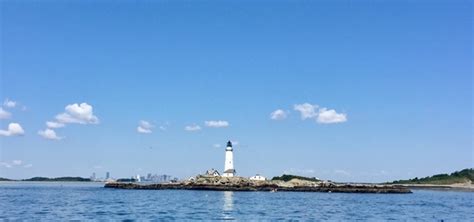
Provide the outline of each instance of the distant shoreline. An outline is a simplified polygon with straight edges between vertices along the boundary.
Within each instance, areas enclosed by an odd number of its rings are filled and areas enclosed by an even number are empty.
[[[453,184],[447,185],[427,184],[397,184],[397,185],[416,190],[427,190],[446,191],[461,191],[474,192],[474,185],[470,184]]]
[[[58,177],[54,178],[42,177],[32,177],[34,178],[24,179],[16,179],[18,180],[5,178],[0,178],[0,182],[16,181],[19,182],[94,182],[94,181],[88,178],[78,177]]]
[[[64,183],[62,182],[67,183],[100,183],[104,184],[108,182],[102,181],[35,181],[17,180],[11,180],[7,181],[3,180],[5,181],[0,181],[0,183]]]

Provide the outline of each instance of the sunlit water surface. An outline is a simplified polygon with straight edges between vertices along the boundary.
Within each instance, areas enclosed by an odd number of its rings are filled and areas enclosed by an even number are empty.
[[[365,220],[378,221],[382,220],[469,221],[474,221],[474,192],[416,191],[412,194],[351,194],[329,193],[267,192],[228,192],[206,191],[164,190],[120,190],[103,188],[103,184],[93,183],[47,183],[5,182],[0,184],[0,220],[40,220],[44,221],[59,220],[290,220]]]

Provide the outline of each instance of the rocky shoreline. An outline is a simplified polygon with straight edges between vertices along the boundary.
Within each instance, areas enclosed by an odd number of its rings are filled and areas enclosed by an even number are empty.
[[[194,181],[187,181],[175,183],[153,184],[127,183],[115,182],[106,183],[104,188],[123,189],[163,190],[201,190],[224,191],[259,191],[274,192],[278,191],[291,192],[323,192],[346,193],[375,193],[398,194],[411,193],[411,190],[406,187],[394,185],[376,185],[354,184],[338,184],[334,183],[294,180],[286,182],[282,181],[249,181],[248,179],[242,178],[201,177]]]

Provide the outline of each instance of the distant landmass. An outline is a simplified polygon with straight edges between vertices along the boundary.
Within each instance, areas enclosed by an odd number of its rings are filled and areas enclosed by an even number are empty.
[[[40,182],[91,182],[91,179],[87,178],[77,177],[59,177],[55,178],[41,177],[34,177],[29,179],[15,180],[11,179],[3,178],[0,177],[0,181],[21,181]]]
[[[91,179],[87,178],[77,177],[59,177],[55,178],[39,177],[33,177],[33,178],[21,180],[24,181],[29,181],[48,182],[91,182]]]
[[[388,182],[384,184],[415,186],[420,185],[433,185],[446,186],[450,185],[463,184],[472,188],[474,188],[474,168],[468,168],[458,171],[448,174],[439,174],[431,176],[420,178],[416,177],[412,179],[402,180],[397,180],[392,182]],[[42,177],[35,177],[28,179],[23,179],[19,180],[11,179],[0,177],[0,181],[14,181],[57,182],[92,182],[91,178],[75,177],[69,177],[58,177],[54,178]],[[293,180],[297,180],[315,182],[323,182],[319,179],[314,177],[307,177],[295,175],[284,174],[281,176],[272,177],[271,181],[281,181],[288,182]],[[117,182],[136,182],[135,179],[122,178],[117,180]]]
[[[422,178],[418,178],[416,177],[412,179],[404,180],[397,180],[390,183],[392,184],[428,184],[441,185],[464,184],[472,184],[474,181],[474,169],[472,168],[468,168],[460,171],[457,171],[450,174],[439,174]]]
[[[121,178],[116,180],[118,182],[137,182],[137,180],[133,178]]]

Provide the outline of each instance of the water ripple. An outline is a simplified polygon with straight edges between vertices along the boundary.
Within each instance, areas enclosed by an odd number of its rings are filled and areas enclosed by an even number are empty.
[[[232,192],[157,190],[114,190],[102,188],[102,184],[84,183],[0,183],[0,220],[55,221],[73,220],[130,221],[219,220],[302,220],[333,221],[347,220],[380,221],[394,220],[411,221],[474,221],[473,211],[474,207],[474,193],[458,192],[423,191],[416,191],[412,194],[396,195],[372,194],[304,193],[280,192],[275,193],[259,192]]]

